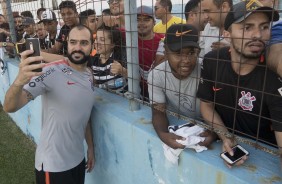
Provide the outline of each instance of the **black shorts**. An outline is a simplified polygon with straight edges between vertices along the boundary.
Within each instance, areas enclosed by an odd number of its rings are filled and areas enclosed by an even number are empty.
[[[35,168],[36,180],[36,184],[84,184],[85,176],[85,159],[83,159],[83,161],[77,166],[69,170],[61,172],[44,172],[43,170],[39,171],[36,169]]]

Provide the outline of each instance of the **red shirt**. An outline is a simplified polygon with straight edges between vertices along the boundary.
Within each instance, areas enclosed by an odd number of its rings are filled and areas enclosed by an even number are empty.
[[[148,72],[151,67],[151,66],[155,60],[156,56],[156,54],[159,44],[160,40],[165,36],[163,34],[155,33],[153,39],[149,40],[142,40],[139,38],[138,37],[139,62],[140,67],[144,70]]]

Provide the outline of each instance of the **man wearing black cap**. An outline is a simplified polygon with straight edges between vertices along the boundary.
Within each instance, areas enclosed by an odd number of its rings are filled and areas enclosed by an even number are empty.
[[[33,18],[28,17],[24,17],[23,20],[23,24],[22,22],[23,28],[26,34],[25,35],[21,41],[19,42],[23,42],[26,40],[24,39],[31,38],[36,38],[37,36],[36,37],[35,27],[35,23],[33,19]]]
[[[243,1],[233,6],[233,10],[229,12],[226,18],[224,26],[227,32],[226,36],[230,38],[230,48],[224,48],[216,52],[214,51],[207,54],[204,58],[200,82],[197,95],[201,100],[201,111],[203,118],[215,128],[223,133],[233,132],[238,135],[244,136],[274,146],[278,145],[281,154],[282,140],[282,116],[281,112],[282,106],[282,93],[278,93],[282,86],[282,82],[275,73],[267,69],[265,65],[264,54],[266,43],[270,37],[270,22],[279,20],[279,14],[271,8],[262,6],[257,0],[251,1]],[[222,134],[217,135],[223,140],[223,150],[228,151],[230,155],[234,155],[231,147],[236,144],[234,140]],[[248,158],[245,157],[236,164],[241,165]]]
[[[191,25],[185,24],[175,24],[168,29],[164,43],[165,43],[165,50],[168,60],[160,64],[149,73],[148,80],[148,84],[150,100],[153,105],[152,108],[152,119],[153,125],[158,135],[163,142],[170,147],[175,149],[180,148],[186,147],[176,141],[184,138],[168,132],[168,128],[169,122],[166,115],[166,109],[194,119],[199,119],[200,117],[199,100],[196,99],[196,93],[198,85],[198,79],[200,76],[200,67],[198,64],[198,57],[200,49],[198,43],[198,30]],[[214,139],[216,137],[206,131],[201,135],[206,137],[205,141],[199,144],[206,146],[210,144]]]

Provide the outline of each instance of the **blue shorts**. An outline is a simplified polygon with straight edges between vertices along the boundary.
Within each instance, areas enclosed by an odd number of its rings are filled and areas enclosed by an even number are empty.
[[[269,44],[270,45],[280,43],[282,43],[282,21],[280,18],[280,20],[274,23],[271,30],[271,38]]]

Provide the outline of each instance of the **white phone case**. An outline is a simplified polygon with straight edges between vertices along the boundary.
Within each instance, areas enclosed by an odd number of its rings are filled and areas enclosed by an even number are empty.
[[[240,161],[242,157],[246,155],[249,155],[249,152],[241,146],[239,145],[235,145],[235,146],[231,148],[234,150],[234,148],[240,149],[244,154],[234,160],[231,160],[228,156],[226,151],[220,154],[221,158],[225,160],[228,164],[232,165],[239,161],[239,159]]]

